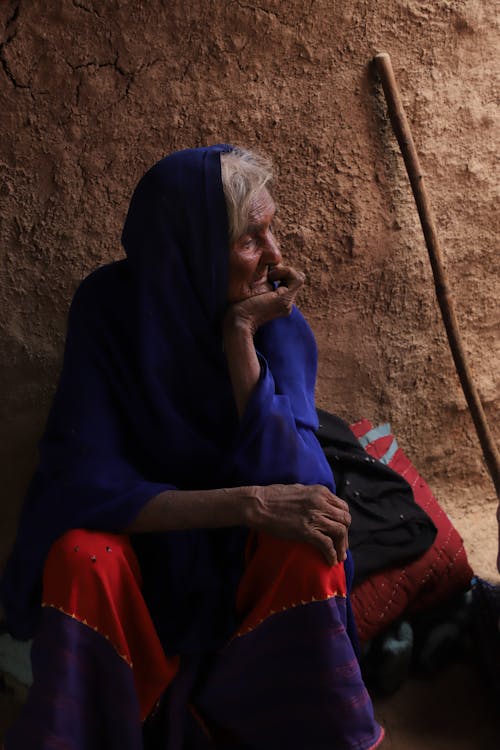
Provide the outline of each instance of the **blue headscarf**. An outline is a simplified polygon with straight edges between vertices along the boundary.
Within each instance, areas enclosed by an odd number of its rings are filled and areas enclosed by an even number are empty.
[[[23,508],[17,540],[3,579],[2,592],[10,630],[19,638],[33,635],[40,610],[40,582],[45,558],[52,543],[71,527],[117,531],[125,529],[151,497],[168,488],[195,489],[279,482],[323,483],[333,489],[332,474],[313,433],[317,426],[314,398],[317,352],[312,332],[298,310],[261,328],[255,339],[262,372],[242,420],[238,418],[222,344],[221,323],[227,303],[228,265],[228,222],[221,177],[220,155],[232,147],[222,145],[173,153],[153,166],[140,181],[132,198],[121,239],[128,258],[96,270],[78,288],[70,309],[63,369],[40,449],[40,461]],[[221,643],[234,625],[233,597],[242,569],[246,529],[221,529],[138,535],[133,539],[144,577],[144,594],[166,649],[175,652],[197,652]]]

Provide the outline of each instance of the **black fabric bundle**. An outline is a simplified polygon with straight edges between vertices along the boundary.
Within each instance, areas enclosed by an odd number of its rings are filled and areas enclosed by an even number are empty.
[[[420,556],[432,545],[437,533],[436,527],[424,511],[414,500],[412,489],[405,479],[383,463],[372,457],[366,452],[348,426],[342,419],[323,410],[317,410],[320,424],[317,436],[333,472],[336,485],[336,494],[348,503],[352,519],[349,535],[349,545],[355,564],[354,587],[379,570],[404,564]]]

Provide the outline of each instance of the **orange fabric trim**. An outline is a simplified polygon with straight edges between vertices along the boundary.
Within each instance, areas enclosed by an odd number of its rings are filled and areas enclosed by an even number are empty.
[[[381,744],[385,738],[385,731],[383,727],[380,727],[381,731],[381,733],[379,737],[374,744],[370,746],[371,747],[366,750],[376,750]]]
[[[133,664],[130,659],[128,654],[121,653],[116,645],[111,640],[110,636],[101,631],[98,627],[93,625],[84,618],[83,619],[76,614],[68,612],[62,607],[59,605],[43,601],[41,606],[45,608],[52,608],[88,627],[96,632],[110,642],[111,645],[119,656],[127,663],[129,667],[133,668]]]
[[[335,597],[345,597],[345,595],[334,592],[336,593],[320,598],[313,597],[309,600],[301,600],[300,602],[292,603],[288,605],[284,605],[280,610],[271,610],[265,614],[265,616],[258,620],[253,621],[246,628],[240,628],[236,634],[230,639],[232,640],[237,637],[240,637],[248,634],[254,630],[266,620],[275,615],[288,610],[316,602],[325,601]]]
[[[188,708],[193,717],[198,724],[205,736],[211,741],[213,741],[213,737],[205,720],[191,702],[188,706]]]

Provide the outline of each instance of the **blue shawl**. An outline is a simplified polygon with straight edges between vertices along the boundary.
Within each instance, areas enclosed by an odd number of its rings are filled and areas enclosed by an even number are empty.
[[[296,307],[290,316],[264,325],[255,338],[262,373],[242,419],[238,419],[221,339],[221,323],[226,305],[228,265],[228,223],[221,178],[220,156],[230,145],[178,151],[153,166],[140,181],[132,198],[121,239],[127,258],[98,269],[81,283],[70,308],[62,373],[40,447],[40,461],[23,507],[17,539],[3,578],[2,593],[10,630],[19,639],[33,635],[39,618],[43,564],[52,543],[71,527],[121,532],[152,497],[169,488],[194,489],[273,483],[320,483],[334,489],[332,473],[314,434],[318,426],[314,402],[317,353],[313,333]],[[143,574],[145,598],[167,652],[196,653],[222,643],[234,626],[234,595],[243,566],[246,530],[237,528],[136,535],[133,540]]]

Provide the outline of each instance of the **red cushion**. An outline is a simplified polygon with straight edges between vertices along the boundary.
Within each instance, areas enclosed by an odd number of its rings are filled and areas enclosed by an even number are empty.
[[[462,539],[433,495],[429,487],[397,444],[392,434],[377,437],[377,433],[365,447],[369,454],[380,459],[405,478],[412,486],[415,500],[428,514],[436,526],[438,531],[435,541],[425,554],[403,567],[391,568],[373,575],[354,588],[350,596],[361,641],[371,640],[405,612],[411,614],[428,608],[469,587],[473,573],[468,562]],[[366,419],[350,426],[358,439],[366,435],[372,428],[372,424]]]

